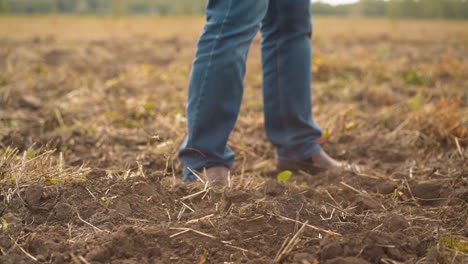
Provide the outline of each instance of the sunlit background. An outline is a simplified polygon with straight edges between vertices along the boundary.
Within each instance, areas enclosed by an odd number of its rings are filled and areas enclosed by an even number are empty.
[[[63,14],[106,15],[121,16],[126,15],[182,15],[186,16],[203,15],[207,0],[93,0],[0,0],[0,13],[23,14],[45,14],[56,13]],[[401,18],[423,18],[468,19],[468,1],[464,0],[354,0],[311,0],[311,7],[315,16],[347,16],[356,17],[363,16]]]
[[[344,4],[354,3],[360,1],[358,0],[311,0],[312,4],[314,2],[319,2],[328,3],[333,5]]]

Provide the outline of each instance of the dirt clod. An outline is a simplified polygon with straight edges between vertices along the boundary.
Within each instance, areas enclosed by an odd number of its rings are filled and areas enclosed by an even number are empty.
[[[41,100],[37,97],[29,95],[23,95],[22,97],[22,101],[25,107],[29,107],[33,109],[39,109],[42,105],[43,104]]]
[[[429,181],[425,182],[421,182],[413,184],[412,183],[411,189],[413,193],[414,196],[421,199],[436,199],[441,197],[443,189],[442,189],[444,184],[440,181]]]
[[[27,204],[31,206],[36,206],[40,204],[40,201],[42,197],[44,189],[44,187],[40,185],[29,185],[25,190],[24,195],[24,199]]]
[[[128,216],[132,214],[132,209],[129,203],[129,202],[122,198],[118,198],[113,202],[112,207],[114,208],[120,213],[126,216]]]
[[[355,202],[355,203],[357,207],[357,212],[362,213],[363,211],[370,210],[380,209],[382,208],[380,203],[376,200],[368,195],[359,195]]]
[[[403,230],[409,227],[408,221],[406,220],[404,216],[396,214],[389,214],[384,220],[384,225],[390,232],[394,232]]]
[[[283,192],[284,188],[284,186],[280,183],[274,180],[270,180],[266,182],[265,187],[265,193],[268,195],[274,196],[279,194]]]
[[[63,202],[58,202],[54,209],[55,213],[55,216],[56,220],[61,221],[66,221],[72,218],[73,214],[73,210],[72,206],[68,204]]]
[[[352,257],[338,257],[340,258],[335,258],[327,261],[326,264],[369,264],[371,263],[367,261],[360,258]]]

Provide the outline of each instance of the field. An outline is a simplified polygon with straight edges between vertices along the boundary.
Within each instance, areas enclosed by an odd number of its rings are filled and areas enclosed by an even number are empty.
[[[185,133],[184,111],[187,85],[196,42],[204,22],[203,18],[130,18],[120,19],[85,17],[6,17],[0,17],[0,263],[10,264],[25,263],[295,263],[327,264],[468,263],[468,23],[452,21],[394,21],[383,19],[318,18],[314,21],[313,98],[315,119],[324,130],[323,147],[335,158],[364,165],[363,172],[326,172],[318,175],[294,174],[286,181],[280,181],[275,167],[274,152],[264,133],[261,94],[260,41],[257,37],[250,50],[241,115],[228,143],[237,154],[231,186],[220,192],[206,188],[200,183],[185,184],[180,181],[181,166],[177,159],[177,149]]]

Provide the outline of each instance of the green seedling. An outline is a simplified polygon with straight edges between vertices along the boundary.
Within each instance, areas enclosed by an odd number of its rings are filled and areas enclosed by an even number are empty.
[[[56,179],[48,179],[49,184],[54,185],[58,184],[58,180]]]
[[[3,219],[5,218],[0,218],[0,219],[2,226],[2,231],[5,232],[6,232],[8,228],[8,224],[7,220]]]
[[[34,158],[36,154],[34,149],[29,149],[26,154],[26,156],[29,160],[30,159]]]
[[[401,75],[403,76],[401,76],[404,82],[409,85],[422,85],[424,84],[424,80],[420,73],[416,71],[410,71],[408,72]]]
[[[285,171],[284,171],[278,174],[277,177],[278,182],[282,182],[284,183],[288,181],[292,175],[292,172],[288,170],[287,170]]]
[[[468,252],[468,241],[461,239],[455,239],[451,237],[445,237],[444,240],[447,245],[452,249],[466,253]]]
[[[153,109],[153,104],[151,103],[147,103],[143,106],[145,110],[149,110],[148,111]]]
[[[407,99],[406,103],[409,108],[410,108],[412,112],[416,112],[417,111],[421,108],[422,102],[421,96],[417,95],[412,97],[408,99]]]

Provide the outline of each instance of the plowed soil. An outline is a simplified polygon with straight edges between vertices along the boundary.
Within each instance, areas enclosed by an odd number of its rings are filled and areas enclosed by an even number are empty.
[[[354,264],[377,263],[468,263],[468,27],[466,22],[316,19],[314,35],[313,85],[314,117],[326,133],[320,142],[333,157],[364,166],[362,172],[326,172],[312,176],[306,172],[294,173],[287,182],[278,181],[273,148],[268,142],[263,129],[261,90],[260,41],[255,38],[249,57],[242,112],[229,143],[237,155],[230,186],[222,190],[213,190],[200,183],[183,183],[180,179],[181,167],[176,157],[178,147],[185,134],[185,97],[191,62],[203,20],[198,18],[134,18],[121,20],[65,17],[25,18],[7,17],[0,20],[0,56],[0,244],[0,263],[272,263]]]

